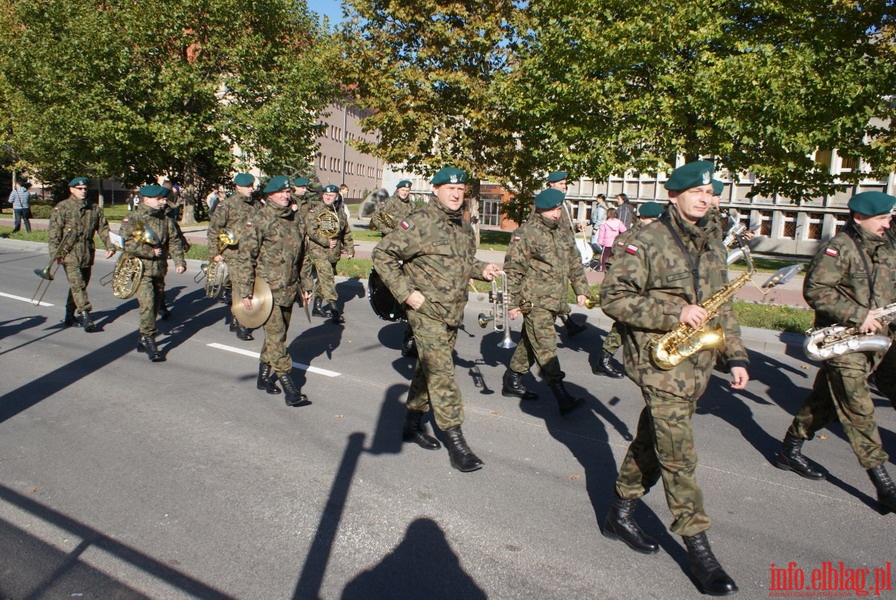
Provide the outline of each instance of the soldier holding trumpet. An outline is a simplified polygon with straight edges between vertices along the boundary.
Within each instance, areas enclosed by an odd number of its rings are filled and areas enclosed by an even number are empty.
[[[584,400],[570,395],[563,384],[565,373],[561,370],[557,354],[557,340],[554,325],[557,316],[567,308],[566,295],[567,287],[571,283],[579,306],[585,305],[589,290],[578,250],[571,237],[561,223],[565,194],[557,189],[547,188],[535,197],[535,209],[528,221],[513,233],[504,262],[508,293],[512,307],[507,311],[511,321],[523,313],[522,340],[517,346],[503,379],[502,396],[513,396],[526,400],[536,399],[537,395],[523,386],[522,378],[537,361],[543,379],[555,396],[561,414],[568,414],[583,404]]]
[[[95,325],[90,316],[91,307],[86,288],[89,283],[95,254],[94,233],[98,234],[102,240],[106,249],[106,258],[110,258],[115,252],[109,233],[109,226],[100,207],[89,202],[87,198],[87,187],[88,179],[84,177],[75,177],[69,183],[70,196],[55,206],[49,224],[49,251],[51,256],[56,256],[55,262],[64,266],[70,289],[67,296],[64,324],[68,326],[74,325],[76,316],[78,324],[87,332],[95,330]]]

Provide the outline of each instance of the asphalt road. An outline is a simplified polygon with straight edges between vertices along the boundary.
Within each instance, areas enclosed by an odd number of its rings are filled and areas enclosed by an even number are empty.
[[[314,404],[296,409],[254,388],[261,334],[253,342],[239,342],[225,324],[226,306],[207,299],[194,281],[195,262],[186,274],[167,276],[174,317],[161,323],[159,341],[168,361],[154,364],[137,351],[137,300],[119,301],[98,282],[114,263],[98,258],[90,293],[100,330],[90,334],[60,325],[67,286],[61,271],[40,308],[28,303],[39,281],[32,271],[48,264],[45,246],[3,240],[0,249],[0,598],[476,599],[699,598],[689,575],[683,545],[667,529],[670,517],[660,485],[645,498],[636,516],[663,547],[658,555],[642,556],[599,534],[620,459],[635,428],[643,400],[632,382],[592,376],[589,359],[608,323],[597,311],[586,312],[590,331],[571,340],[561,335],[560,359],[571,391],[587,398],[587,408],[561,418],[546,386],[526,377],[542,400],[524,403],[500,396],[501,378],[511,351],[497,348],[500,334],[478,328],[475,315],[488,307],[474,296],[458,339],[456,366],[466,405],[465,436],[486,467],[464,475],[451,468],[445,450],[434,452],[399,443],[404,401],[413,364],[398,353],[404,326],[376,319],[357,281],[339,283],[348,321],[343,328],[294,310],[290,333],[295,379]],[[751,382],[745,391],[731,394],[724,377],[715,377],[694,420],[700,458],[699,477],[713,525],[709,533],[716,555],[741,588],[738,598],[769,598],[772,566],[800,569],[809,585],[812,571],[841,563],[856,576],[870,569],[864,587],[896,586],[891,570],[895,516],[878,513],[873,488],[836,425],[805,446],[805,452],[831,473],[827,481],[813,482],[775,468],[771,462],[790,420],[809,388],[816,371],[791,346],[787,353],[752,353]],[[896,411],[880,398],[877,413],[886,450],[896,453]],[[896,597],[885,588],[878,597]]]

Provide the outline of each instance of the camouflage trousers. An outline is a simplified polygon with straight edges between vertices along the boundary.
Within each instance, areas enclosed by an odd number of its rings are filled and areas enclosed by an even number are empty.
[[[424,412],[433,411],[435,421],[440,429],[445,430],[462,425],[464,418],[463,402],[460,389],[456,381],[453,355],[457,334],[457,328],[448,326],[443,322],[421,315],[417,311],[409,310],[408,317],[417,347],[418,357],[410,385],[407,403],[407,410]]]
[[[875,355],[870,352],[857,352],[832,359],[823,363],[818,372],[813,387],[787,431],[801,440],[813,439],[815,432],[838,419],[859,462],[864,469],[870,469],[888,461],[888,454],[883,450],[880,435],[874,416],[874,405],[868,385],[868,375],[872,371]],[[892,386],[892,365],[888,374],[883,368],[877,371],[885,387]]]
[[[557,335],[554,325],[557,313],[541,308],[532,308],[530,312],[524,315],[521,341],[517,346],[509,364],[509,368],[516,373],[527,373],[533,364],[537,362],[540,368],[540,375],[548,386],[563,381],[565,375],[560,366],[557,354]],[[505,326],[511,326],[509,321]]]
[[[606,337],[602,346],[602,351],[606,352],[612,356],[618,351],[622,344],[622,338],[621,327],[618,321],[614,321],[612,326]]]
[[[92,311],[92,307],[87,294],[87,287],[91,277],[92,267],[80,267],[76,265],[63,264],[70,288],[67,296],[66,305],[66,311],[70,313],[88,311]]]
[[[315,286],[315,295],[325,303],[335,303],[338,297],[335,284],[336,263],[331,263],[327,258],[311,256],[311,259],[317,276],[317,280]]]
[[[285,307],[274,304],[271,315],[263,326],[264,340],[260,356],[260,362],[264,364],[270,364],[274,372],[278,375],[291,373],[292,367],[292,360],[287,352],[286,345],[287,334],[292,312],[292,305]]]
[[[691,419],[696,407],[696,400],[673,396],[650,388],[641,388],[646,404],[640,416],[635,439],[630,445],[621,465],[616,482],[616,492],[622,499],[636,499],[644,496],[658,480],[662,478],[667,504],[674,517],[670,529],[673,533],[684,536],[693,536],[709,529],[710,520],[704,509],[702,492],[696,481],[697,454],[694,445]]]
[[[165,282],[164,275],[151,276],[144,273],[138,286],[136,294],[139,306],[140,324],[140,334],[154,337],[157,333],[156,320],[164,296]]]

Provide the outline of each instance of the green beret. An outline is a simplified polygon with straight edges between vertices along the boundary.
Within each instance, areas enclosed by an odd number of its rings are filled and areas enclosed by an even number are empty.
[[[323,193],[339,193],[339,187],[333,184],[332,184],[325,186],[322,190]]]
[[[711,179],[711,183],[713,187],[713,196],[719,196],[724,192],[725,182],[715,179]]]
[[[549,183],[553,183],[568,179],[568,173],[564,171],[555,171],[548,174],[547,180]]]
[[[559,190],[551,188],[540,191],[535,198],[535,208],[539,210],[549,210],[561,205],[565,198],[565,194]]]
[[[144,197],[149,198],[167,197],[170,191],[168,188],[154,184],[142,186],[139,190],[139,194]]]
[[[291,188],[290,182],[290,178],[286,176],[275,176],[269,180],[263,190],[263,194],[270,194],[286,190]]]
[[[896,202],[896,197],[880,192],[870,191],[860,193],[853,196],[848,203],[848,208],[852,211],[867,216],[876,216],[889,213]]]
[[[713,162],[701,160],[689,163],[674,170],[664,185],[665,189],[672,191],[682,191],[701,186],[711,184],[714,167]]]
[[[412,182],[409,180],[403,180],[398,182],[396,186],[396,190],[405,187],[410,189],[412,186]]]
[[[253,186],[255,181],[255,177],[248,173],[240,173],[233,177],[234,184],[238,186],[247,187]]]
[[[430,183],[434,185],[451,184],[466,183],[467,179],[467,174],[463,171],[459,169],[451,167],[445,167],[438,171],[433,177]]]
[[[297,177],[293,179],[292,185],[295,187],[309,187],[310,183],[309,179],[304,177]]]
[[[658,218],[663,211],[663,206],[657,202],[647,202],[639,206],[638,212],[638,216],[644,218]]]
[[[75,177],[69,182],[68,187],[74,187],[82,185],[88,185],[88,177]]]

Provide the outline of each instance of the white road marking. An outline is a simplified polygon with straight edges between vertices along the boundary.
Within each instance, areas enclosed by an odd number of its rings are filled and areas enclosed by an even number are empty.
[[[0,292],[0,296],[12,299],[31,303],[36,306],[31,299],[9,294]],[[39,306],[50,307],[54,306],[53,304],[41,301]]]
[[[211,342],[208,346],[213,348],[227,351],[258,359],[260,355],[258,352]],[[293,367],[313,373],[333,378],[341,376],[341,373],[336,372],[307,365],[301,363],[293,362]]]

